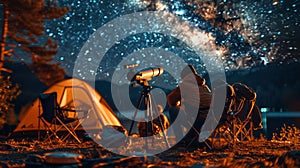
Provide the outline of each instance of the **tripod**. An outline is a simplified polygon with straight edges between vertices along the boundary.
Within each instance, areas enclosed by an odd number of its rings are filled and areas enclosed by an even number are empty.
[[[154,128],[153,130],[153,105],[155,109],[154,111],[156,115],[157,113],[159,123],[158,127],[159,126],[163,134],[164,140],[168,148],[169,147],[170,149],[170,145],[167,139],[162,122],[162,120],[160,116],[157,108],[158,108],[156,104],[154,99],[152,97],[151,91],[152,87],[150,86],[149,85],[147,80],[144,80],[139,82],[143,86],[143,90],[140,96],[139,100],[138,105],[135,112],[129,129],[128,134],[129,135],[131,134],[134,123],[139,109],[140,109],[141,106],[143,101],[144,101],[145,109],[145,118],[147,122],[146,123],[146,136],[150,135],[149,134],[149,130],[153,132]],[[145,137],[146,147],[147,149],[148,147],[148,142],[146,138]],[[150,123],[150,127],[149,129],[148,120]]]

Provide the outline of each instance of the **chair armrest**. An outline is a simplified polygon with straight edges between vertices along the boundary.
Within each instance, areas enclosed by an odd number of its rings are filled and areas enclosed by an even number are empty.
[[[58,108],[59,110],[71,112],[88,112],[88,110],[79,109],[77,110],[65,108]]]
[[[80,117],[81,116],[83,116],[79,118],[85,118],[87,116],[89,109],[85,110],[86,109],[79,109],[77,110],[65,108],[60,108],[58,109],[62,111],[63,114],[64,112],[65,117],[69,118],[67,113],[69,112],[73,113],[77,113],[77,114],[81,113]],[[76,116],[75,114],[74,116]]]

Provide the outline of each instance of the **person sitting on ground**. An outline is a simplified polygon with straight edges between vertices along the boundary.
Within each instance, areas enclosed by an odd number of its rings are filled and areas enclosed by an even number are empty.
[[[206,80],[199,75],[197,73],[195,69],[192,65],[187,65],[181,73],[181,77],[182,81],[172,92],[168,94],[167,99],[169,109],[170,121],[172,125],[179,113],[180,109],[182,109],[181,111],[185,112],[184,116],[187,118],[186,123],[182,123],[182,125],[174,125],[173,128],[176,139],[176,142],[180,142],[182,144],[192,146],[197,146],[199,141],[197,141],[202,125],[203,125],[209,110],[211,99],[211,92],[209,88],[206,84]],[[188,122],[193,116],[189,113],[192,111],[195,111],[196,108],[197,114],[193,124]],[[183,135],[182,126],[186,128],[191,128],[187,133],[181,141]],[[184,95],[180,95],[183,93],[184,91]]]

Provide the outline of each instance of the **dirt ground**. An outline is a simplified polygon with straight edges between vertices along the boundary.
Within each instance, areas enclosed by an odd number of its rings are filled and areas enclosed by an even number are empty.
[[[162,153],[152,156],[137,157],[133,156],[126,157],[111,153],[92,141],[87,141],[81,144],[75,143],[65,143],[30,141],[32,142],[25,141],[17,142],[13,140],[9,140],[2,138],[0,146],[0,167],[128,167],[132,166],[137,167],[300,167],[300,143],[289,141],[274,141],[262,139],[244,142],[239,142],[234,145],[229,144],[222,141],[218,141],[213,149],[209,149],[205,145],[201,147],[193,149],[187,149],[183,147],[174,148]],[[49,161],[48,153],[75,154],[74,159],[68,162],[67,158],[61,160],[58,157],[53,163],[53,159]]]

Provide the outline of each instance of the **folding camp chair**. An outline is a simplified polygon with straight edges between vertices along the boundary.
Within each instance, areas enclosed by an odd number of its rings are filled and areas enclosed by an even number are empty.
[[[223,139],[234,146],[238,142],[247,140],[249,141],[253,140],[253,126],[252,113],[255,106],[256,97],[256,93],[246,86],[240,83],[236,83],[231,86],[229,85],[228,86],[229,89],[231,87],[231,92],[234,94],[231,94],[231,99],[229,108],[225,108],[219,124],[214,132],[212,136],[213,141],[212,142],[212,146],[214,146],[215,140],[219,138],[219,140]],[[228,93],[227,96],[228,98]]]
[[[62,142],[66,140],[70,136],[74,138],[77,142],[81,143],[75,131],[81,124],[86,117],[87,115],[87,110],[66,109],[59,107],[58,103],[57,102],[57,95],[58,94],[55,92],[44,94],[40,94],[39,99],[42,107],[43,113],[39,114],[39,131],[41,126],[40,124],[40,120],[41,121],[47,129],[47,134],[45,138],[45,140],[51,140],[53,136],[54,137],[60,141]],[[65,131],[68,133],[63,135],[57,133],[60,131]]]
[[[233,122],[235,139],[238,140],[242,141],[247,140],[253,140],[253,123],[252,118],[253,110],[255,106],[256,98],[256,93],[250,88],[243,84],[239,83],[235,83],[232,85],[236,93],[236,101],[235,106],[236,104],[234,118]]]

